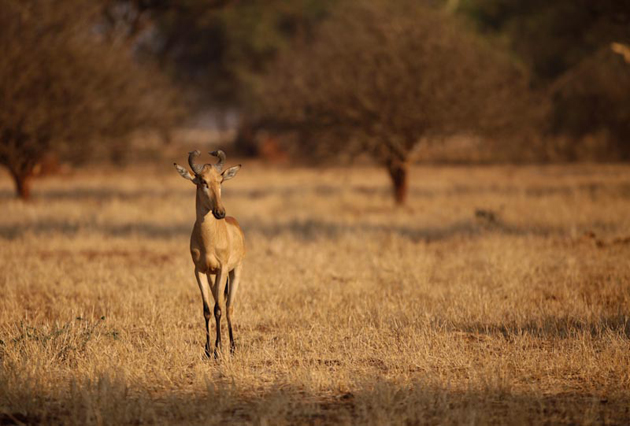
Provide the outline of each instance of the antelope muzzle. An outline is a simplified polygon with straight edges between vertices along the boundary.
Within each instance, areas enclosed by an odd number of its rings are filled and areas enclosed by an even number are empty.
[[[224,219],[226,215],[225,209],[223,208],[217,208],[212,211],[213,215],[216,219]]]

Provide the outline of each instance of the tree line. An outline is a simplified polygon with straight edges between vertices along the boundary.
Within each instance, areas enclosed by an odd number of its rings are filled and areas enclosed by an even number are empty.
[[[386,168],[391,178],[397,203],[405,203],[408,169],[422,144],[437,143],[454,135],[469,135],[480,138],[504,160],[628,160],[630,154],[630,7],[625,2],[576,0],[547,2],[540,0],[363,0],[19,0],[0,0],[0,143],[0,163],[9,170],[19,195],[27,199],[34,167],[49,152],[78,156],[96,143],[124,151],[124,140],[139,129],[150,129],[165,133],[196,109],[209,107],[239,111],[242,137],[263,130],[276,134],[298,154],[320,159],[339,161],[367,153]]]

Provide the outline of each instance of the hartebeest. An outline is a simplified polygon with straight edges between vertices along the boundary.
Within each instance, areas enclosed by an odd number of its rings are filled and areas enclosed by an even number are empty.
[[[206,324],[206,355],[210,357],[210,322],[211,314],[209,304],[208,288],[202,280],[200,274],[205,274],[214,300],[214,314],[216,322],[216,336],[214,356],[218,356],[221,346],[221,314],[226,311],[230,343],[231,353],[235,348],[232,325],[233,303],[240,279],[242,264],[245,252],[243,232],[235,218],[227,216],[221,198],[221,183],[236,176],[241,164],[222,171],[226,156],[224,152],[220,150],[209,153],[219,159],[216,164],[196,164],[195,159],[201,153],[197,150],[189,153],[188,161],[194,176],[185,168],[173,163],[182,177],[193,182],[197,186],[196,195],[196,219],[190,239],[190,251],[195,268],[194,273],[202,295],[204,316]]]

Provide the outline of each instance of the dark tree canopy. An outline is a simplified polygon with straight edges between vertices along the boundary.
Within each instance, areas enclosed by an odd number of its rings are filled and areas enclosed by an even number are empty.
[[[576,138],[600,135],[606,143],[599,147],[599,152],[589,152],[590,158],[630,160],[630,49],[619,45],[613,45],[612,49],[607,47],[601,49],[563,75],[552,88],[552,97],[554,108],[551,118],[552,129],[557,133],[565,133]],[[586,148],[574,143],[565,147],[564,156],[570,159],[580,159],[580,151]],[[617,52],[613,49],[618,46]]]
[[[298,131],[311,153],[354,153],[368,152],[388,169],[395,187],[397,202],[403,203],[406,195],[406,170],[415,149],[423,139],[433,139],[464,132],[489,132],[504,127],[518,110],[513,94],[526,92],[526,81],[523,75],[507,61],[467,33],[448,15],[413,2],[371,2],[358,4],[347,4],[339,8],[330,20],[324,23],[313,42],[301,45],[281,56],[270,73],[260,94],[260,113],[270,128]]]
[[[0,11],[0,92],[0,164],[7,167],[14,179],[18,193],[22,198],[28,198],[30,177],[36,165],[46,153],[85,149],[91,143],[115,140],[119,141],[134,130],[169,126],[176,118],[175,97],[164,80],[154,70],[137,66],[127,49],[105,43],[102,36],[95,30],[100,14],[94,3],[86,0],[2,0]]]
[[[615,0],[558,0],[554,1],[534,0],[462,0],[461,11],[472,19],[482,31],[499,36],[521,61],[531,70],[535,86],[547,93],[551,102],[548,124],[545,128],[547,135],[564,142],[554,149],[564,158],[576,160],[581,158],[600,159],[630,159],[627,112],[630,108],[628,81],[630,74],[630,62],[624,59],[623,51],[630,51],[630,2]],[[583,153],[582,144],[595,142],[600,148],[589,154]]]
[[[132,36],[136,41],[142,29],[150,28],[149,36],[139,39],[139,50],[156,56],[177,80],[190,88],[199,103],[224,107],[239,107],[247,102],[258,75],[262,74],[269,63],[295,38],[308,37],[316,26],[327,14],[328,9],[339,0],[249,0],[245,1],[225,0],[108,0],[107,14],[110,28],[120,27],[119,32],[124,37]]]
[[[462,0],[460,8],[462,12],[470,17],[482,31],[498,34],[523,62],[531,68],[537,84],[544,84],[554,80],[568,70],[603,47],[613,42],[630,43],[630,2],[615,0],[556,0],[552,1],[540,0]]]

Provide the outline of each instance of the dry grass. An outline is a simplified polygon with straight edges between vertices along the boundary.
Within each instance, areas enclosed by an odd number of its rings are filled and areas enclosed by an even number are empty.
[[[432,167],[414,169],[409,209],[392,209],[385,174],[378,169],[270,170],[250,163],[223,190],[227,211],[241,220],[250,246],[236,313],[237,355],[216,362],[203,357],[204,331],[201,300],[193,277],[187,242],[194,217],[194,188],[167,165],[163,171],[137,170],[118,175],[96,171],[38,182],[33,203],[27,205],[11,200],[10,180],[0,178],[0,424],[42,423],[87,424],[252,424],[627,424],[630,420],[630,243],[630,168],[622,166],[451,168]]]

